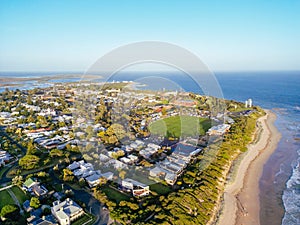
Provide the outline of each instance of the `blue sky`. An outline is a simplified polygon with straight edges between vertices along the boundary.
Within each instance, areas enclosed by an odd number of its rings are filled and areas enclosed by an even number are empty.
[[[213,70],[300,70],[300,1],[184,1],[132,1],[54,0],[32,1],[0,0],[0,71],[84,71],[102,55],[119,46],[133,42],[151,40],[170,42],[183,47],[193,52]]]

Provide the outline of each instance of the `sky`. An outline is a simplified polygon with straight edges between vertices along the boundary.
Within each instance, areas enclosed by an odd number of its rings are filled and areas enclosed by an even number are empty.
[[[85,71],[99,58],[117,47],[134,42],[145,41],[162,41],[178,45],[194,53],[211,69],[215,71],[222,70],[230,71],[251,70],[300,70],[300,0],[272,1],[177,1],[151,1],[141,0],[133,1],[60,0],[0,0],[0,71]]]

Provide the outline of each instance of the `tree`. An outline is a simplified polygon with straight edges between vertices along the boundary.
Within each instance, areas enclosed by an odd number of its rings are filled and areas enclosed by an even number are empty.
[[[28,170],[36,168],[38,166],[40,159],[38,156],[32,155],[25,155],[24,157],[19,160],[19,165],[24,169]]]
[[[107,129],[112,129],[113,133],[117,136],[118,139],[123,139],[126,135],[126,131],[123,126],[123,125],[116,123],[114,124],[113,124]]]
[[[118,152],[113,152],[112,155],[113,158],[117,159],[125,155],[124,151],[120,150],[116,151]]]
[[[57,149],[54,149],[50,151],[50,157],[59,157],[63,156],[63,152],[61,150]]]
[[[123,170],[119,172],[119,176],[122,180],[125,179],[126,171]]]
[[[89,125],[86,129],[87,137],[86,137],[88,140],[92,138],[94,134],[94,131],[92,127],[90,126]]]
[[[35,208],[36,209],[40,207],[40,202],[38,198],[36,197],[32,197],[30,201],[30,207]]]
[[[12,180],[12,184],[16,185],[21,186],[23,182],[23,180],[22,176],[15,176]]]
[[[167,111],[165,107],[162,107],[161,111],[162,115],[166,115],[167,113]]]
[[[85,179],[84,178],[80,178],[79,181],[79,185],[80,187],[84,187],[86,184]]]
[[[2,207],[0,215],[5,218],[14,219],[19,215],[19,208],[15,205],[9,204],[7,205],[6,205]]]
[[[95,198],[101,202],[101,203],[105,204],[109,201],[106,195],[99,189],[95,188],[93,193]]]
[[[113,144],[114,145],[118,143],[118,138],[114,135],[110,136],[108,138],[108,144]]]
[[[65,127],[66,125],[64,121],[60,121],[59,123],[59,127]]]
[[[107,179],[104,177],[100,177],[99,180],[99,186],[102,186],[106,184],[107,183]]]
[[[72,171],[66,168],[64,169],[63,170],[63,180],[66,181],[73,181],[74,179],[74,175]]]
[[[34,145],[33,141],[32,140],[28,142],[27,149],[27,153],[25,154],[30,155],[34,155],[37,151],[35,146]]]
[[[41,171],[37,173],[37,176],[40,177],[48,177],[49,175],[49,174],[43,171]]]

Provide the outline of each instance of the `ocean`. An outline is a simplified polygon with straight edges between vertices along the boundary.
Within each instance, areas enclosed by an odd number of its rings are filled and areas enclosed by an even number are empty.
[[[216,72],[215,74],[218,82],[221,88],[225,99],[231,99],[243,102],[251,97],[253,104],[271,110],[276,113],[277,117],[275,124],[282,136],[277,148],[268,161],[264,166],[263,174],[260,180],[261,225],[265,225],[269,224],[300,225],[300,71],[275,71],[261,72],[257,71],[255,72]],[[167,90],[174,88],[199,93],[203,93],[195,82],[188,76],[183,73],[164,72],[136,73],[125,71],[127,72],[120,72],[109,78],[110,81],[135,80],[147,84],[142,88],[161,89]],[[56,73],[11,73],[8,75],[2,72],[0,78],[9,76],[22,77],[32,77],[47,76]],[[30,88],[34,86],[47,86],[52,84],[28,83],[24,88]],[[77,81],[62,78],[56,82],[60,82]],[[274,218],[279,218],[280,221],[274,223]],[[0,87],[0,92],[5,89]]]

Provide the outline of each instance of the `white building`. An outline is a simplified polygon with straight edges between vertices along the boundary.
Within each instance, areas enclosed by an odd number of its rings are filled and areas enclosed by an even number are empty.
[[[245,101],[245,108],[249,108],[247,107],[251,108],[252,106],[252,99],[249,99]]]
[[[229,130],[231,126],[228,124],[219,124],[221,125],[214,126],[210,128],[207,132],[209,135],[222,135],[229,131]]]
[[[85,178],[85,179],[91,188],[94,187],[99,184],[100,181],[99,180],[101,176],[98,174],[96,173],[90,176]]]
[[[10,160],[11,157],[9,153],[5,151],[1,150],[0,151],[0,165],[5,165],[6,162]]]
[[[137,197],[141,197],[149,195],[150,191],[149,186],[134,180],[129,178],[125,178],[127,179],[122,180],[122,185],[123,187],[132,191],[133,196]]]
[[[170,185],[174,185],[177,179],[177,175],[173,173],[167,173],[165,177],[165,181]]]
[[[53,206],[51,208],[51,212],[53,216],[57,219],[60,225],[70,225],[72,221],[74,221],[83,215],[84,213],[83,209],[75,202],[72,200],[68,198],[66,200],[62,202],[58,201],[53,202]]]

